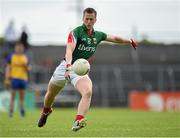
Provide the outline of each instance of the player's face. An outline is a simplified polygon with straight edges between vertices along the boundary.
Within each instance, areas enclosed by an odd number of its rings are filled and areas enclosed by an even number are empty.
[[[24,48],[23,44],[16,44],[15,48],[15,52],[19,54],[24,53]]]
[[[85,13],[83,17],[83,22],[86,26],[88,30],[91,30],[93,27],[96,21],[96,17],[95,13]]]

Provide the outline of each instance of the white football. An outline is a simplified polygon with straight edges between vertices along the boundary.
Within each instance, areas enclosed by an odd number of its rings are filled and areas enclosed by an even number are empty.
[[[77,59],[73,64],[73,69],[76,74],[80,76],[83,76],[89,73],[90,69],[90,65],[88,61],[86,59],[80,58],[81,59]]]

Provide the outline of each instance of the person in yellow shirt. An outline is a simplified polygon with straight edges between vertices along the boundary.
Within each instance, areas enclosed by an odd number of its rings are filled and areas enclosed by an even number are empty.
[[[29,64],[29,60],[25,53],[24,52],[24,46],[22,42],[19,41],[17,42],[16,43],[14,52],[8,55],[7,59],[7,63],[5,77],[6,80],[10,80],[11,82],[11,94],[9,112],[9,117],[11,117],[13,116],[14,108],[14,102],[17,90],[19,92],[20,106],[20,113],[22,117],[25,116],[25,109],[24,104],[25,90],[27,86],[28,78],[28,73],[30,69]]]

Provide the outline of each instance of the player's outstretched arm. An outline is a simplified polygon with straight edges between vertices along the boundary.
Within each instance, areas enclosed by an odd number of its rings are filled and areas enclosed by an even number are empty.
[[[111,35],[107,35],[107,37],[105,41],[111,42],[119,44],[130,44],[136,51],[137,45],[137,43],[132,39],[128,39],[117,36]]]
[[[67,64],[71,64],[72,58],[72,54],[74,50],[74,46],[75,47],[73,43],[68,43],[66,48],[66,52],[65,56],[66,62]]]
[[[64,75],[67,80],[71,79],[70,78],[69,73],[71,66],[72,58],[72,54],[75,48],[76,43],[75,42],[73,38],[72,33],[70,33],[68,37],[68,41],[67,44],[65,57],[66,61],[66,70]]]

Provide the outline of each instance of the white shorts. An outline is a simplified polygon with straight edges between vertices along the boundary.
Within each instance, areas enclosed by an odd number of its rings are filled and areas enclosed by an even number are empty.
[[[90,78],[89,77],[88,75],[80,76],[76,74],[75,73],[73,70],[73,68],[70,69],[70,74],[69,72],[70,80],[68,81],[66,80],[64,74],[65,74],[66,66],[66,62],[67,61],[63,60],[58,67],[57,66],[50,80],[50,82],[58,86],[63,87],[67,84],[67,83],[72,82],[70,83],[74,85],[75,88],[75,86],[78,81],[79,80],[84,77]]]

